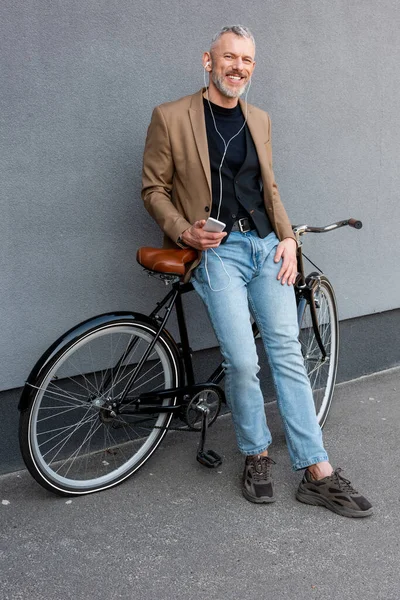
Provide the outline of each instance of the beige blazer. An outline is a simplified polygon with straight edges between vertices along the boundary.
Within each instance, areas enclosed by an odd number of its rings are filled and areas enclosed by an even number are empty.
[[[180,235],[197,220],[207,219],[210,214],[212,205],[211,176],[203,102],[203,89],[197,93],[159,106],[154,109],[146,140],[143,163],[142,186],[142,197],[145,207],[164,232],[164,248],[174,248]],[[269,114],[248,104],[248,118],[247,123],[255,145],[259,160],[263,185],[264,202],[272,226],[280,240],[289,237],[294,238],[291,225],[280,198],[272,168],[271,123]],[[239,99],[244,115],[246,110],[244,101]],[[191,268],[199,264],[197,260]]]

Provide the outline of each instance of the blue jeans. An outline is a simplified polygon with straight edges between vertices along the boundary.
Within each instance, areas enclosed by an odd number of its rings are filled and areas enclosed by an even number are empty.
[[[283,285],[276,279],[281,263],[273,262],[278,240],[274,232],[262,240],[254,230],[246,233],[232,232],[226,243],[215,249],[218,256],[212,251],[203,252],[202,261],[195,271],[192,280],[193,285],[205,304],[223,355],[226,381],[225,390],[228,404],[231,410],[239,449],[245,455],[258,454],[268,448],[272,440],[265,416],[264,403],[257,374],[259,370],[257,353],[251,326],[250,313],[258,325],[268,357],[277,393],[278,406],[283,423],[288,448],[293,469],[298,470],[318,462],[327,461],[328,457],[323,445],[321,430],[317,422],[312,393],[305,369],[298,338],[297,311],[293,286]]]

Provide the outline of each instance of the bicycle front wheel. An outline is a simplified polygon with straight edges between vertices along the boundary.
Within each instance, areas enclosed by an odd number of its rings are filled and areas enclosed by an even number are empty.
[[[102,490],[118,484],[142,466],[160,444],[172,417],[171,411],[145,414],[125,410],[129,404],[133,406],[140,393],[169,388],[178,387],[180,376],[180,363],[174,346],[165,335],[161,335],[129,388],[125,403],[120,403],[132,375],[155,337],[156,327],[149,323],[123,318],[97,327],[72,339],[44,368],[36,380],[29,383],[31,400],[28,407],[22,411],[20,419],[20,444],[23,457],[31,474],[43,487],[61,495],[79,495]],[[164,405],[176,404],[176,397],[163,400]]]
[[[306,368],[312,389],[318,422],[321,427],[325,424],[330,408],[334,391],[338,362],[339,340],[339,330],[337,306],[333,288],[328,279],[322,275],[318,279],[311,293],[316,307],[317,327],[326,356],[322,351],[316,336],[316,329],[313,323],[310,304],[308,301],[300,318],[299,331],[299,339]]]

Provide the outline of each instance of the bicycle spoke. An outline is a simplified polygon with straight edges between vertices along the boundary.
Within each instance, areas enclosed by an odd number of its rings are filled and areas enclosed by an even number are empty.
[[[94,415],[90,415],[90,417],[85,419],[86,415],[78,424],[74,425],[72,430],[68,436],[64,439],[60,441],[56,444],[49,450],[42,455],[44,459],[50,452],[56,448],[59,448],[56,454],[50,462],[54,462],[55,458],[56,458],[75,432],[84,425],[94,419]],[[40,447],[46,444],[46,442],[42,442],[39,446]]]
[[[30,385],[31,388],[36,390],[45,392],[47,394],[51,394],[54,396],[53,400],[58,400],[58,398],[65,398],[68,400],[74,400],[75,403],[80,403],[83,405],[87,405],[87,401],[79,400],[81,399],[76,398],[70,394],[62,393],[62,394],[49,389],[49,388],[38,386]],[[63,401],[66,402],[66,400]],[[62,388],[57,388],[60,389]]]
[[[72,407],[58,412],[55,416],[59,417],[58,416],[66,414],[74,410],[76,410],[76,407]],[[37,420],[38,423],[54,418],[54,415],[50,415]],[[93,407],[90,405],[88,410],[92,409]]]
[[[156,341],[148,357],[145,356],[154,338],[154,331],[147,325],[134,322],[101,327],[84,335],[75,342],[51,364],[46,373],[42,370],[40,383],[33,381],[30,387],[35,398],[30,419],[30,447],[47,485],[56,490],[68,489],[78,493],[85,493],[93,488],[108,487],[143,464],[159,444],[173,413],[124,414],[118,405],[113,405],[127,388],[129,382],[132,389],[121,409],[128,404],[134,404],[142,393],[177,386],[177,370],[167,342]],[[176,403],[176,398],[165,398],[161,404]],[[142,366],[138,372],[138,365],[142,362]]]
[[[72,453],[68,459],[64,461],[64,464],[70,461],[70,464],[67,470],[64,474],[65,478],[73,465],[81,449],[85,444],[88,439],[91,439],[96,432],[101,426],[101,422],[100,424],[99,422],[95,430],[94,427],[94,423],[92,423],[91,430],[90,430],[81,444],[75,451],[76,452]],[[58,473],[61,467],[57,470]]]
[[[324,357],[314,331],[314,323],[312,318],[310,304],[306,305],[299,335],[299,339],[305,363],[307,373],[313,393],[316,411],[319,422],[323,424],[327,416],[333,392],[337,366],[337,344],[338,336],[336,310],[334,297],[330,283],[322,276],[319,288],[314,293],[318,330],[326,356]]]

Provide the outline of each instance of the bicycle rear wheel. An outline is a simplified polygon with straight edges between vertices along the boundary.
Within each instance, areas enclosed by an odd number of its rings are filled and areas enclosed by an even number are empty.
[[[323,275],[318,278],[312,292],[315,304],[318,323],[318,329],[326,354],[325,358],[317,341],[312,319],[310,303],[306,303],[304,311],[300,317],[299,330],[299,338],[307,372],[313,393],[315,406],[318,422],[322,428],[325,423],[330,409],[334,391],[338,362],[339,340],[339,330],[337,306],[333,288],[328,279]]]
[[[79,495],[102,490],[118,484],[142,466],[160,444],[173,413],[160,412],[153,414],[124,414],[127,405],[118,403],[127,383],[155,336],[156,328],[150,323],[122,318],[104,324],[81,334],[67,344],[41,371],[37,379],[29,382],[31,400],[27,409],[22,411],[20,419],[20,444],[23,457],[31,474],[43,487],[61,495]],[[127,399],[132,404],[141,393],[179,386],[180,365],[175,346],[162,334],[130,387]],[[176,404],[176,397],[163,400],[163,405]]]

